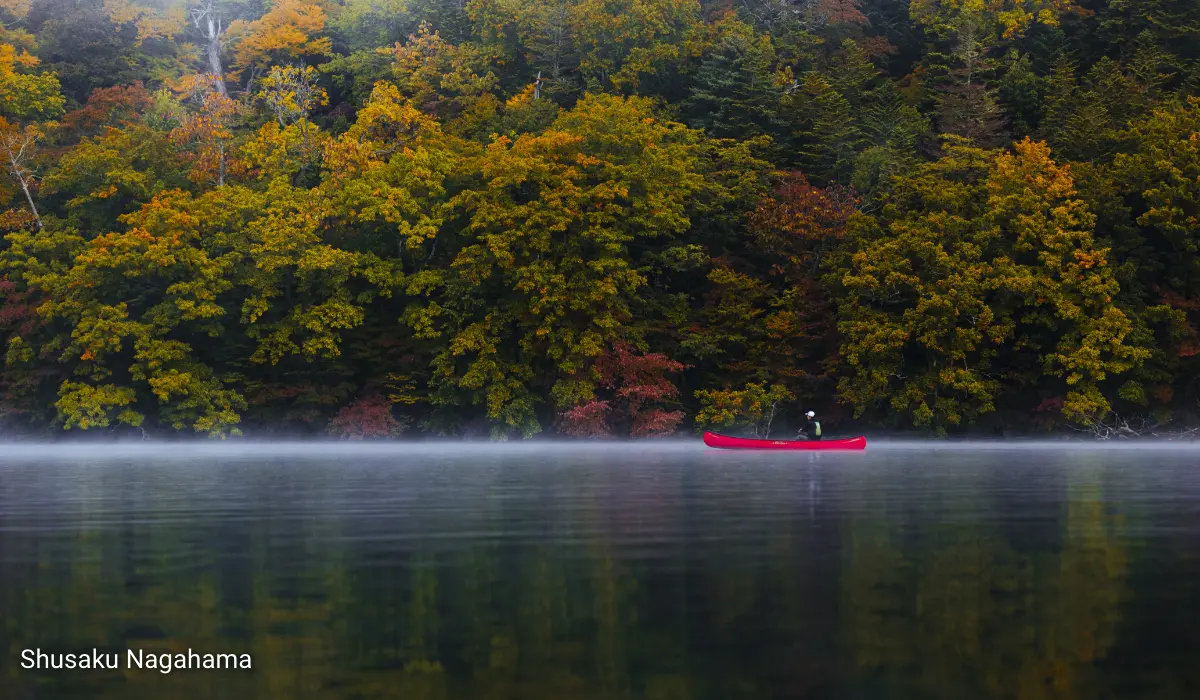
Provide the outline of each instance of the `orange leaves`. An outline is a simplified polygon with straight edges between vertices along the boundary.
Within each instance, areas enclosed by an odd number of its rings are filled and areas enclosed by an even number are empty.
[[[307,56],[325,56],[332,51],[331,39],[315,36],[324,30],[326,22],[326,13],[319,5],[306,3],[301,0],[277,0],[261,18],[252,22],[239,20],[231,23],[227,33],[234,52],[234,68],[239,71],[255,66],[262,68],[276,61],[301,58]]]
[[[1081,269],[1091,269],[1098,266],[1104,266],[1106,262],[1105,250],[1100,250],[1088,252],[1077,250],[1072,253]]]
[[[819,26],[830,25],[850,25],[865,26],[869,24],[869,20],[860,7],[860,0],[816,0],[808,6],[807,13],[810,20]]]
[[[234,135],[232,129],[235,122],[242,114],[241,105],[217,89],[214,77],[208,74],[187,76],[182,82],[178,90],[194,105],[194,111],[189,112],[181,125],[172,131],[171,136],[178,145],[190,147],[191,172],[189,176],[196,184],[223,186],[228,176],[244,171],[244,165],[230,158],[230,149]]]
[[[131,23],[136,25],[139,43],[148,39],[170,39],[182,33],[187,27],[185,8],[181,6],[175,6],[162,9],[144,4],[137,3],[132,0],[104,0],[104,9],[113,24],[122,25]]]
[[[139,119],[154,104],[150,94],[139,82],[129,85],[95,89],[89,97],[87,104],[66,114],[61,121],[61,127],[68,133],[75,137],[92,132],[103,126],[123,126]]]
[[[853,190],[837,186],[818,188],[810,185],[802,173],[792,173],[777,184],[773,193],[761,202],[750,217],[751,228],[775,247],[784,251],[791,248],[782,238],[793,237],[811,241],[840,238],[844,236],[847,222],[857,209],[859,199]]]

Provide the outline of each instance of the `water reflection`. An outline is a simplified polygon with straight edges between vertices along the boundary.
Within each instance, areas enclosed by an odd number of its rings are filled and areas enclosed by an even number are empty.
[[[1194,613],[1196,482],[1189,453],[1160,453],[1152,471],[1123,455],[881,451],[855,456],[742,455],[665,449],[439,456],[425,454],[365,459],[25,461],[0,464],[0,650],[6,650],[2,697],[199,698],[584,698],[1071,698],[1176,697],[1196,689]],[[22,649],[61,652],[138,650],[251,653],[253,671],[32,671],[19,668]],[[1169,653],[1152,641],[1165,633],[1177,644]]]
[[[912,697],[1096,698],[1105,687],[1096,665],[1110,653],[1129,592],[1127,581],[1129,554],[1124,515],[1106,504],[1103,468],[1086,464],[1067,467],[1060,516],[1053,531],[1047,527],[1039,546],[1019,549],[997,531],[992,492],[981,477],[957,484],[952,504],[922,511],[911,510],[909,501],[873,515],[866,511],[848,528],[843,603],[848,648],[858,666]]]

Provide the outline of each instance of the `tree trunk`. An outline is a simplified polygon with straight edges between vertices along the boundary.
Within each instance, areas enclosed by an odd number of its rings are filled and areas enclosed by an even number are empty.
[[[26,197],[37,226],[40,231],[44,228],[38,211],[30,191],[25,177],[21,176],[18,179],[21,185],[23,191]]]
[[[224,29],[220,11],[217,7],[216,0],[202,0],[202,3],[191,10],[191,14],[195,27],[200,30],[207,41],[206,54],[210,73],[214,80],[217,91],[223,96],[227,94],[220,57],[222,45],[221,41]]]
[[[212,73],[218,92],[224,97],[227,93],[223,77],[223,72],[220,55],[221,49],[221,22],[210,15],[207,19],[209,44],[207,50],[207,54],[210,72]]]
[[[10,172],[20,185],[26,198],[39,230],[44,228],[29,187],[29,183],[32,178],[32,173],[23,166],[32,153],[33,138],[27,131],[19,136],[11,136],[5,139],[4,144],[6,154],[10,164]],[[19,149],[14,150],[16,145],[14,138],[23,138]]]

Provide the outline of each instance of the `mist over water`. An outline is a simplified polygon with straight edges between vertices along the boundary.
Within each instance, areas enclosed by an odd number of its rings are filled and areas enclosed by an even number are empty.
[[[865,453],[755,453],[708,450],[694,440],[629,443],[208,443],[2,446],[0,463],[0,696],[118,698],[734,698],[1187,698],[1199,686],[1200,600],[1200,448],[1168,443],[870,442]],[[65,671],[21,669],[20,650],[34,648],[63,653],[101,650],[251,654],[254,670]]]
[[[465,440],[381,441],[352,442],[325,440],[268,441],[246,440],[198,440],[171,442],[141,441],[115,442],[0,442],[0,462],[18,460],[108,461],[113,460],[265,459],[286,458],[324,459],[393,458],[413,459],[434,457],[444,459],[514,456],[542,456],[549,459],[582,456],[660,455],[715,454],[740,455],[732,459],[764,459],[769,456],[741,451],[716,450],[705,447],[698,438],[627,441],[579,440],[515,440],[509,441]],[[1102,441],[1079,438],[1051,440],[1021,439],[993,440],[971,439],[953,440],[891,439],[868,438],[868,452],[972,452],[985,451],[1086,454],[1132,451],[1200,453],[1200,440],[1146,439]],[[790,453],[790,460],[812,456],[802,452]],[[771,439],[791,439],[787,436],[776,436]]]

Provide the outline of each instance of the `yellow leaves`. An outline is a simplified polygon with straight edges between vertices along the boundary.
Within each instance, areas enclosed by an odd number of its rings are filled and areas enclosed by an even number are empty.
[[[1021,32],[1032,23],[1033,15],[1020,6],[1016,8],[998,13],[997,18],[1002,29],[1002,36],[1006,39],[1012,38]]]
[[[1069,168],[1055,164],[1046,145],[1025,139],[1010,152],[989,155],[975,150],[950,150],[941,160],[898,182],[896,205],[886,210],[880,225],[862,228],[860,248],[851,258],[852,270],[841,279],[850,296],[840,304],[840,328],[847,339],[841,351],[856,372],[839,383],[842,393],[861,412],[887,398],[894,411],[908,412],[915,424],[940,430],[991,410],[1002,385],[990,372],[997,353],[1032,354],[1026,361],[1041,366],[1042,377],[1062,377],[1063,389],[1072,388],[1065,412],[1074,419],[1086,408],[1108,407],[1098,387],[1109,376],[1134,368],[1148,356],[1146,349],[1126,344],[1133,326],[1112,301],[1118,289],[1104,249],[1097,248],[1093,238],[1094,216],[1076,195]],[[913,342],[928,366],[904,360]],[[977,177],[980,164],[989,166],[984,180]],[[942,191],[958,187],[951,197]]]
[[[11,119],[22,120],[34,118],[50,118],[61,114],[65,103],[57,77],[52,73],[37,75],[22,72],[34,68],[38,60],[24,48],[19,48],[10,43],[0,43],[0,114]]]
[[[410,293],[422,291],[431,297],[427,306],[406,313],[406,321],[424,338],[442,332],[450,337],[436,361],[436,384],[477,401],[487,401],[491,417],[505,425],[534,425],[524,403],[514,407],[493,403],[500,397],[523,401],[529,394],[528,378],[512,372],[538,364],[554,368],[556,380],[569,378],[587,366],[596,353],[623,334],[637,293],[648,281],[632,267],[628,243],[640,237],[671,236],[688,227],[685,205],[704,181],[696,171],[700,150],[696,134],[677,124],[654,119],[649,101],[609,96],[587,96],[542,133],[495,138],[482,153],[465,159],[459,172],[479,179],[452,199],[446,216],[464,218],[468,239],[443,273],[418,282],[410,278]],[[514,353],[529,359],[510,363]]]
[[[269,110],[273,112],[282,127],[306,118],[313,109],[328,104],[327,92],[316,84],[317,70],[310,66],[286,66],[273,66],[267,76],[261,82],[258,94],[266,103]]]
[[[409,100],[402,95],[396,85],[380,80],[374,87],[367,103],[358,113],[355,123],[339,140],[338,146],[327,158],[327,167],[336,175],[340,169],[348,165],[363,166],[362,159],[381,160],[399,148],[414,145],[420,137],[434,137],[441,133],[436,122],[415,108]]]
[[[38,59],[27,51],[6,43],[0,43],[0,75],[5,75],[16,72],[17,68],[31,68],[38,65]]]
[[[529,84],[523,89],[508,99],[505,103],[505,107],[506,111],[516,109],[527,105],[533,102],[536,84]]]
[[[376,86],[368,103],[359,111],[356,123],[344,134],[326,148],[323,163],[328,173],[320,188],[329,205],[329,214],[338,220],[358,224],[386,223],[394,227],[388,236],[397,242],[396,248],[417,251],[438,234],[444,214],[445,178],[459,167],[459,155],[444,144],[436,122],[414,108],[393,85],[381,81]]]
[[[1013,39],[1019,37],[1035,23],[1051,27],[1058,27],[1061,17],[1070,14],[1085,14],[1089,11],[1080,7],[1076,0],[911,0],[910,5],[910,16],[919,23],[927,26],[944,27],[953,25],[955,20],[965,15],[981,16],[991,20],[1003,39]]]
[[[234,59],[233,67],[240,71],[254,66],[265,67],[275,61],[300,58],[306,56],[323,56],[332,53],[332,44],[329,38],[314,36],[324,30],[326,21],[325,11],[318,5],[296,0],[277,0],[261,18],[252,22],[240,20],[231,23],[228,30],[228,40],[233,47]]]
[[[291,177],[306,168],[317,169],[325,155],[331,138],[314,124],[304,119],[281,128],[278,122],[268,122],[261,127],[254,138],[242,145],[240,152],[245,168],[262,180],[278,177]]]
[[[192,162],[192,169],[189,177],[198,184],[212,184],[219,187],[224,185],[227,177],[242,172],[244,164],[230,157],[230,148],[233,138],[232,127],[243,112],[242,105],[221,92],[217,89],[214,77],[205,73],[183,77],[176,90],[195,106],[195,111],[189,112],[178,127],[172,130],[171,137],[177,144],[192,147],[189,154]]]
[[[453,44],[446,41],[426,22],[422,22],[417,33],[408,37],[407,41],[378,51],[392,56],[395,81],[402,94],[427,112],[447,116],[446,129],[452,133],[467,134],[489,122],[500,106],[495,94],[500,82],[490,67],[497,57],[485,48],[471,43]]]
[[[115,25],[134,24],[137,28],[137,36],[139,45],[147,39],[170,39],[184,32],[187,26],[186,8],[182,5],[174,5],[164,8],[160,8],[138,3],[133,0],[104,0],[104,9],[110,21]]]
[[[131,389],[110,384],[99,386],[64,381],[59,390],[59,399],[55,404],[65,429],[77,427],[84,430],[95,427],[108,427],[113,420],[134,426],[140,425],[143,419],[142,414],[132,411],[117,411],[122,408],[133,404],[135,400],[135,392]]]
[[[775,418],[796,398],[787,388],[780,384],[750,383],[739,389],[702,390],[695,392],[695,396],[700,402],[701,408],[695,417],[696,426],[723,429],[742,427],[748,428],[757,436],[768,437]]]
[[[193,382],[193,376],[189,373],[172,369],[163,374],[150,378],[147,382],[153,394],[162,401],[169,401],[173,395],[188,396]]]
[[[686,59],[696,35],[704,31],[699,4],[693,0],[583,0],[571,8],[570,25],[581,48],[580,67],[591,87],[606,88],[610,85],[620,90],[636,90],[643,77],[654,75],[663,67]]]
[[[156,39],[165,40],[179,35],[187,29],[187,20],[185,9],[181,6],[173,6],[161,11],[145,11],[135,20],[138,32],[138,41],[142,42],[148,39]]]
[[[242,306],[242,313],[244,321],[248,324],[253,324],[271,309],[271,305],[269,299],[263,296],[252,296],[247,297]]]
[[[165,192],[125,219],[127,230],[94,238],[76,255],[70,268],[42,279],[47,296],[45,315],[73,329],[63,360],[75,360],[77,372],[91,377],[124,376],[146,392],[140,399],[133,387],[115,387],[108,394],[89,387],[66,387],[59,406],[69,427],[106,424],[142,400],[157,403],[156,414],[168,424],[218,436],[234,433],[246,400],[202,362],[192,345],[176,338],[237,333],[223,304],[242,298],[242,331],[257,344],[252,361],[277,362],[292,353],[311,358],[338,356],[343,332],[365,322],[365,305],[400,281],[391,264],[370,254],[345,251],[323,243],[314,232],[323,215],[321,195],[274,180],[262,193],[235,184],[194,198],[183,192]],[[111,297],[130,299],[129,304],[104,304]],[[132,361],[127,353],[132,340]]]
[[[141,14],[141,9],[130,0],[104,0],[104,9],[110,20],[115,24],[119,25],[135,21]]]
[[[302,254],[297,262],[297,271],[302,274],[309,274],[320,271],[329,271],[334,269],[345,270],[353,269],[358,262],[359,256],[354,253],[336,248],[332,246],[321,244],[308,249]]]

